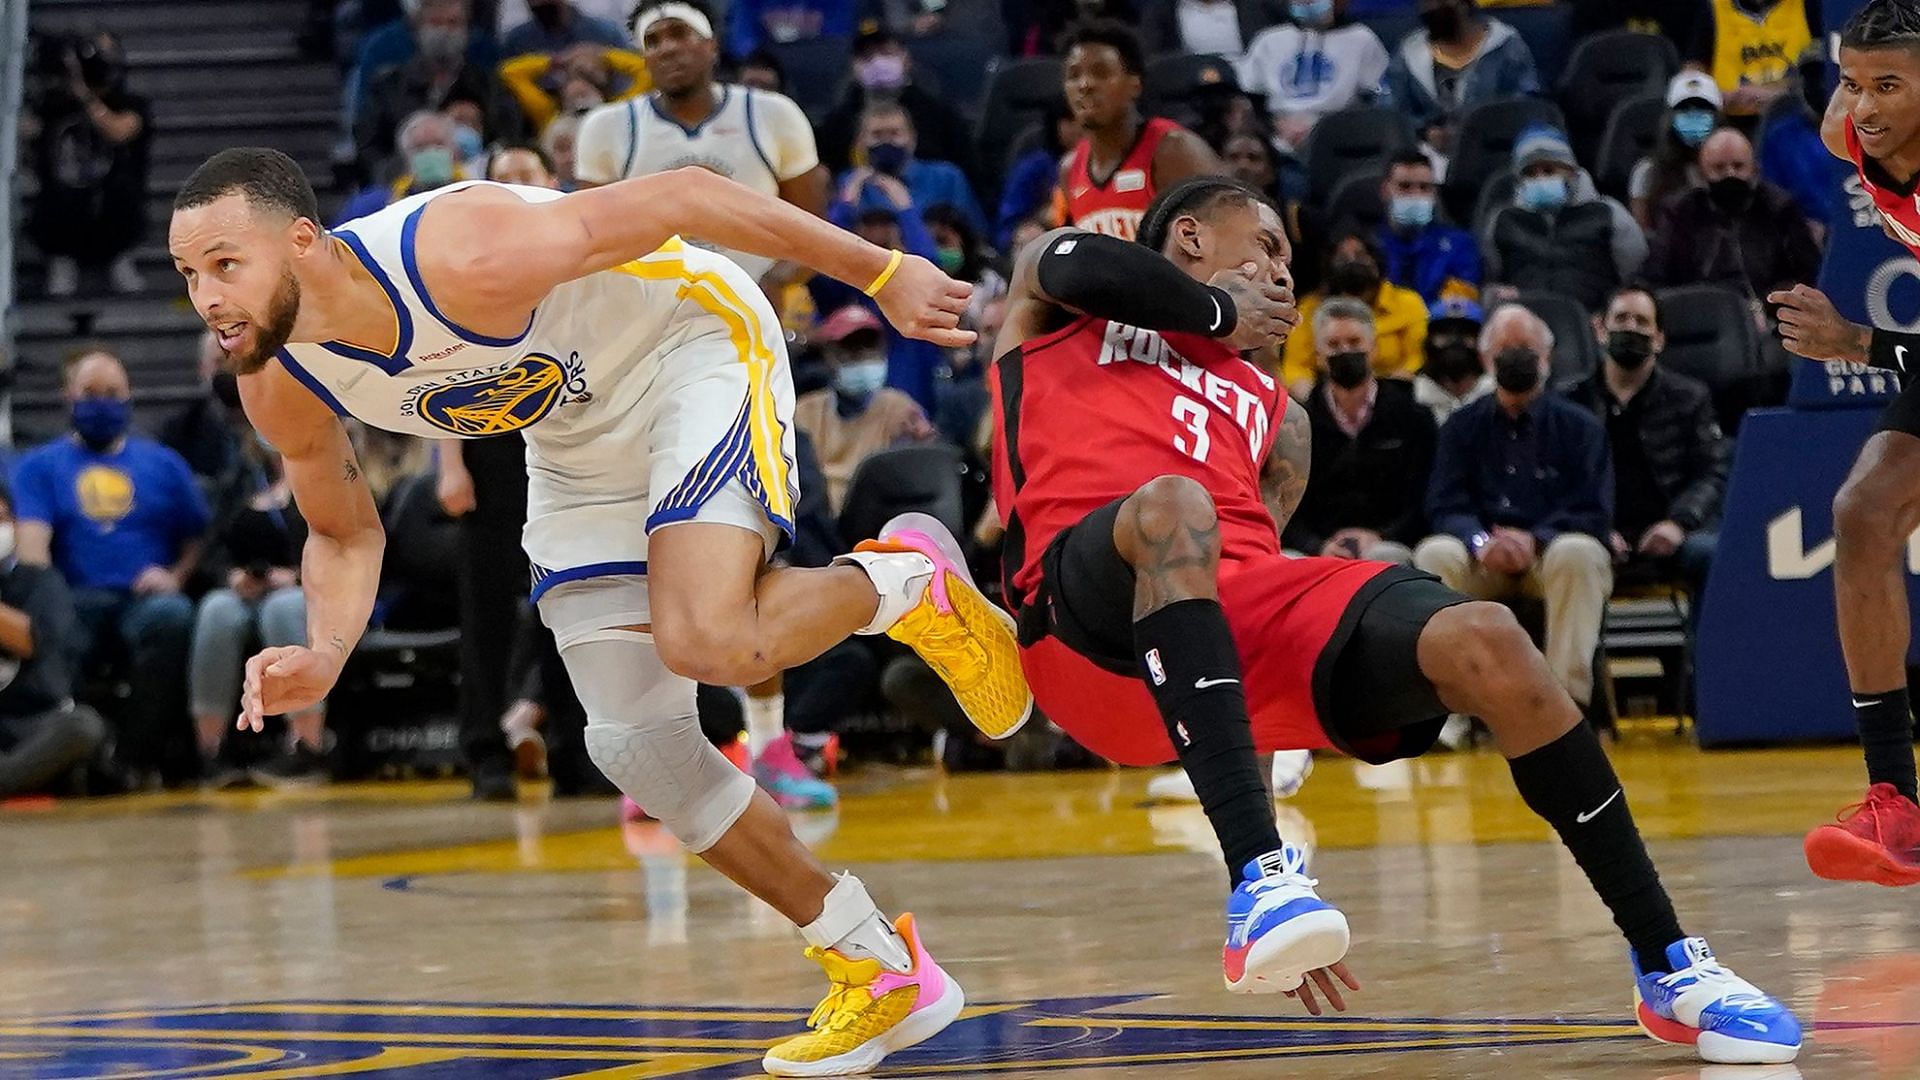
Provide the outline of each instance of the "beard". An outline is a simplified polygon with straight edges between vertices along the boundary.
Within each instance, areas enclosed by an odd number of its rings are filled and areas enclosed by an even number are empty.
[[[301,301],[300,285],[290,266],[284,270],[282,279],[269,303],[263,319],[252,324],[256,345],[247,351],[229,353],[228,358],[235,373],[241,375],[257,374],[287,344],[293,332]]]

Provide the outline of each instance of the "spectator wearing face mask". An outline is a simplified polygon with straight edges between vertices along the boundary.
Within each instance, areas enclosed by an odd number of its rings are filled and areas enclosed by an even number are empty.
[[[1391,159],[1380,193],[1388,218],[1375,237],[1384,258],[1384,274],[1391,283],[1413,290],[1429,305],[1449,296],[1477,297],[1482,283],[1482,268],[1478,244],[1469,232],[1437,220],[1437,184],[1432,164],[1423,153],[1413,149]]]
[[[1305,403],[1311,424],[1313,468],[1304,497],[1283,531],[1282,542],[1293,551],[1335,558],[1412,563],[1412,546],[1425,535],[1424,495],[1433,457],[1436,427],[1430,413],[1415,402],[1410,382],[1376,378],[1372,361],[1374,341],[1371,310],[1355,299],[1335,297],[1319,307],[1310,326],[1323,376]]]
[[[1630,205],[1635,221],[1651,232],[1659,209],[1673,195],[1702,184],[1697,163],[1702,145],[1720,123],[1723,100],[1720,89],[1711,78],[1698,71],[1684,71],[1674,77],[1666,92],[1667,112],[1653,152],[1636,163],[1629,181]]]
[[[1380,96],[1390,59],[1375,31],[1363,24],[1345,21],[1348,0],[1294,0],[1287,6],[1292,21],[1266,29],[1253,39],[1237,66],[1239,82],[1247,92],[1263,97],[1277,138],[1283,145],[1298,150],[1319,119],[1339,110],[1374,100]]]
[[[607,103],[623,101],[645,94],[652,86],[643,55],[624,47],[583,41],[556,54],[537,52],[514,55],[499,67],[499,79],[518,104],[531,131],[539,133],[560,114],[581,115]]]
[[[898,39],[884,29],[861,32],[853,46],[853,78],[840,99],[817,127],[822,162],[837,175],[852,167],[863,115],[871,101],[890,98],[906,109],[916,135],[917,152],[928,159],[950,162],[974,180],[981,178],[974,159],[972,126],[954,106],[914,83],[912,57]]]
[[[1729,128],[1715,132],[1702,147],[1699,164],[1704,185],[1679,194],[1662,207],[1644,277],[1659,286],[1705,283],[1723,285],[1756,301],[1777,289],[1817,278],[1822,257],[1807,219],[1786,191],[1758,177],[1752,144],[1739,131]]]
[[[803,395],[795,405],[795,425],[812,440],[826,482],[830,511],[837,517],[843,506],[849,484],[860,463],[872,455],[898,445],[930,440],[935,434],[922,409],[911,397],[887,385],[888,359],[880,320],[864,307],[848,306],[835,311],[818,328],[813,339],[822,345],[830,373],[831,386]]]
[[[618,20],[600,18],[583,12],[578,4],[564,0],[525,0],[527,17],[504,32],[501,38],[501,55],[515,57],[530,54],[560,54],[582,44],[596,45],[624,50],[632,43]]]
[[[21,455],[13,472],[18,557],[28,565],[56,567],[73,589],[85,654],[91,663],[125,655],[133,691],[117,719],[119,759],[142,784],[156,778],[181,779],[191,770],[184,680],[194,608],[180,590],[197,565],[210,513],[190,470],[178,454],[145,437],[129,433],[131,387],[119,358],[101,348],[84,348],[63,364],[64,393],[71,407],[73,433]]]
[[[399,175],[390,183],[370,185],[352,197],[339,211],[336,226],[351,221],[412,195],[432,190],[469,178],[462,165],[467,149],[480,150],[476,136],[464,141],[459,133],[466,130],[438,112],[422,111],[409,117],[398,135]]]
[[[1375,373],[1383,377],[1410,378],[1420,368],[1428,325],[1427,305],[1412,291],[1382,278],[1382,254],[1367,237],[1351,232],[1335,240],[1321,293],[1307,297],[1299,306],[1301,325],[1311,325],[1319,305],[1334,296],[1358,299],[1372,311],[1374,336],[1373,361]],[[1281,375],[1295,400],[1306,400],[1316,381],[1315,341],[1312,334],[1291,334],[1283,347]]]
[[[1483,367],[1478,348],[1478,339],[1483,326],[1483,310],[1477,302],[1460,298],[1448,298],[1432,305],[1429,312],[1428,332],[1424,347],[1424,362],[1413,380],[1413,392],[1416,402],[1429,410],[1437,424],[1443,424],[1460,409],[1492,393],[1495,388],[1494,376]]]
[[[45,292],[52,297],[70,297],[79,289],[81,264],[106,266],[109,285],[118,294],[138,293],[146,285],[130,253],[146,229],[150,103],[127,87],[125,62],[118,40],[109,33],[47,41],[43,47],[57,50],[61,74],[31,100],[30,148],[39,187],[26,227],[48,259]]]
[[[1555,676],[1582,707],[1593,699],[1593,661],[1612,584],[1612,556],[1605,543],[1612,530],[1614,482],[1604,428],[1589,410],[1545,388],[1554,335],[1538,317],[1516,304],[1495,310],[1481,336],[1481,358],[1498,383],[1495,393],[1460,410],[1441,428],[1426,503],[1432,534],[1415,549],[1414,566],[1441,579],[1450,588],[1480,600],[1525,595],[1543,599],[1546,607],[1545,657]]]
[[[375,79],[389,70],[406,64],[425,54],[441,69],[461,61],[490,71],[498,59],[497,38],[485,31],[474,33],[471,24],[471,0],[417,0],[407,15],[372,29],[361,41],[347,87],[350,111],[366,101]]]
[[[938,246],[920,213],[911,209],[911,199],[902,182],[878,172],[867,179],[866,186],[880,186],[887,198],[859,211],[844,203],[837,205],[828,219],[877,246],[898,249],[933,261],[939,258]],[[927,412],[936,407],[935,386],[946,361],[943,348],[928,342],[906,337],[883,320],[889,366],[888,385],[909,395]],[[848,306],[859,306],[878,316],[879,307],[856,287],[816,273],[805,284],[815,312],[832,313]]]
[[[1512,204],[1493,213],[1481,246],[1488,280],[1571,297],[1591,311],[1599,307],[1614,288],[1632,279],[1647,258],[1647,238],[1624,206],[1598,193],[1586,171],[1578,166],[1564,134],[1546,125],[1535,124],[1522,131],[1513,148],[1513,167],[1519,179]]]
[[[1390,65],[1384,85],[1391,105],[1409,117],[1427,144],[1443,156],[1452,154],[1453,130],[1460,116],[1480,103],[1501,98],[1540,93],[1541,86],[1532,56],[1524,40],[1507,24],[1481,14],[1475,0],[1419,0],[1419,15],[1423,26],[1403,39]]]
[[[856,211],[886,204],[889,197],[877,186],[866,183],[875,173],[894,178],[904,184],[910,197],[910,206],[895,209],[922,214],[933,206],[944,205],[958,209],[976,234],[983,233],[987,225],[971,186],[960,169],[950,162],[920,158],[916,155],[917,139],[910,113],[897,101],[878,100],[868,106],[861,118],[860,143],[864,163],[836,181],[840,202],[853,206]]]
[[[518,106],[499,84],[496,73],[498,62],[490,37],[482,47],[475,43],[468,24],[468,7],[462,0],[423,0],[412,21],[414,48],[405,59],[372,71],[353,110],[352,121],[356,151],[362,168],[369,171],[391,153],[404,119],[420,111],[444,109],[449,101],[460,100],[478,103],[484,129],[506,137],[517,134],[521,125]]]

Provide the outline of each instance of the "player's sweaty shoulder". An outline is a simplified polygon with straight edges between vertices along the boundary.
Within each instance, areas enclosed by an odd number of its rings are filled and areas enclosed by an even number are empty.
[[[437,303],[454,321],[483,324],[499,320],[502,310],[532,306],[545,291],[522,280],[538,269],[552,236],[542,238],[543,220],[560,201],[532,204],[502,187],[483,185],[456,191],[432,200],[422,212],[414,243],[414,257],[423,281]]]

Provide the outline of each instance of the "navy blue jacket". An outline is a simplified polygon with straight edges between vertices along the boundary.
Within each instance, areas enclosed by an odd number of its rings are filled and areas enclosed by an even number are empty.
[[[1432,476],[1427,493],[1427,510],[1435,533],[1453,535],[1471,546],[1475,537],[1498,525],[1530,531],[1542,550],[1563,532],[1585,533],[1605,543],[1613,526],[1614,477],[1605,428],[1589,410],[1549,391],[1540,395],[1515,419],[1501,409],[1497,395],[1490,395],[1458,410],[1440,430]]]

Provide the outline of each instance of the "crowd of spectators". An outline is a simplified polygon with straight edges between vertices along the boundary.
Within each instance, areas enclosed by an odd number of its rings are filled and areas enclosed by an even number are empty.
[[[1153,109],[1177,118],[1148,169],[1161,186],[1192,171],[1228,171],[1271,195],[1290,231],[1303,322],[1285,346],[1262,358],[1312,417],[1314,477],[1283,542],[1299,554],[1408,562],[1477,597],[1530,597],[1544,604],[1544,651],[1575,699],[1592,701],[1595,651],[1615,581],[1672,584],[1700,598],[1730,458],[1719,387],[1666,366],[1662,289],[1710,284],[1740,296],[1765,342],[1767,291],[1815,276],[1827,224],[1844,211],[1816,138],[1821,89],[1804,74],[1817,8],[1799,0],[1570,0],[1553,56],[1564,64],[1584,35],[1633,32],[1667,41],[1632,100],[1643,120],[1630,157],[1606,160],[1569,71],[1539,68],[1523,0],[1037,0],[1000,6],[1011,57],[1060,57],[1061,92],[1009,146],[987,138],[974,108],[939,89],[979,73],[925,68],[964,0],[734,0],[719,14],[692,0],[410,0],[393,11],[367,0],[341,8],[333,45],[344,75],[339,173],[351,181],[336,224],[422,191],[481,176],[567,190],[693,161],[734,176],[881,244],[922,255],[975,286],[976,348],[948,351],[901,337],[854,287],[774,266],[751,266],[792,334],[802,462],[812,499],[790,558],[826,561],[886,483],[878,458],[928,447],[950,448],[964,521],[990,568],[996,531],[982,480],[992,432],[983,379],[1014,253],[1068,215],[1063,176],[1116,169]],[[242,658],[252,647],[300,640],[299,521],[272,451],[248,432],[231,377],[206,368],[206,391],[154,443],[127,429],[128,375],[109,351],[85,349],[65,369],[74,432],[18,458],[9,499],[18,569],[0,580],[0,653],[37,672],[0,693],[0,792],[51,777],[106,742],[135,778],[236,780],[224,746]],[[129,88],[111,34],[55,50],[66,85],[36,102],[42,200],[33,235],[53,261],[48,290],[72,292],[76,261],[110,265],[115,287],[138,287],[121,261],[144,223],[114,217],[124,185],[144,185],[147,102]],[[780,768],[755,772],[791,806],[827,799],[803,780],[829,772],[847,719],[902,711],[944,732],[949,764],[999,761],[970,738],[929,673],[889,643],[860,639],[789,675],[786,690],[732,695],[733,723]],[[367,433],[366,471],[393,500],[426,475],[460,580],[457,619],[470,638],[524,618],[523,590],[479,596],[476,573],[497,563],[516,503],[492,464]],[[477,790],[499,795],[506,754],[538,740],[553,703],[536,647],[469,663],[462,715]],[[293,716],[270,775],[308,779],[326,771],[327,717]],[[1382,109],[1406,125],[1339,175],[1320,175],[1320,155]],[[847,67],[823,93],[798,93],[793,48],[811,41],[844,43]],[[1516,99],[1539,104],[1487,163],[1477,116]],[[1218,57],[1147,94],[1149,57],[1184,52]],[[97,689],[112,671],[133,690],[102,706]],[[72,655],[47,643],[71,629]],[[821,105],[807,118],[786,92]]]

